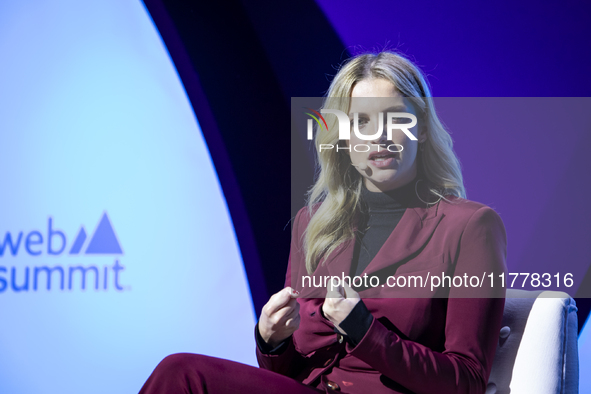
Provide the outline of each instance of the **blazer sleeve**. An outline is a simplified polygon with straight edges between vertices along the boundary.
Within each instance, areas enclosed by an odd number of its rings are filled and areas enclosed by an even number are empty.
[[[454,275],[486,277],[487,283],[477,290],[462,288],[451,288],[447,308],[445,332],[445,350],[438,352],[416,342],[402,338],[388,329],[379,320],[374,319],[368,331],[356,346],[349,344],[345,345],[347,352],[365,362],[389,378],[418,394],[425,393],[485,393],[488,379],[492,365],[503,314],[505,289],[500,287],[500,282],[490,285],[489,273],[498,274],[506,271],[506,236],[503,222],[496,212],[488,207],[481,207],[469,219],[461,236],[455,267]]]
[[[305,358],[298,352],[294,345],[293,335],[286,339],[287,345],[283,351],[279,353],[275,353],[265,354],[257,345],[256,350],[256,355],[259,367],[269,370],[291,377],[297,376],[303,367]],[[301,240],[301,236],[303,233],[301,217],[307,208],[302,208],[295,217],[292,233],[290,248],[290,252],[284,287],[291,286],[291,280],[292,258],[299,258],[302,245]]]

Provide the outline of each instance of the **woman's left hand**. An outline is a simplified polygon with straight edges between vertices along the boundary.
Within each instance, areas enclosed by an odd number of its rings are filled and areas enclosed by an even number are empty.
[[[359,294],[345,283],[336,287],[329,285],[326,297],[322,307],[322,311],[325,317],[335,325],[335,326],[341,333],[346,335],[347,333],[342,330],[339,325],[349,314],[355,306],[360,300]]]

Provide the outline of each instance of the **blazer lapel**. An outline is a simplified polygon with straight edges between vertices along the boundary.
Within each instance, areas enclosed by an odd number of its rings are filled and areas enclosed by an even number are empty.
[[[324,263],[327,271],[328,271],[328,275],[341,277],[342,274],[349,275],[350,268],[352,262],[355,244],[355,239],[351,239],[346,241],[337,248],[334,252],[329,255],[327,259]],[[353,228],[357,231],[357,225]]]
[[[366,273],[370,275],[387,267],[398,264],[410,258],[421,250],[428,242],[444,215],[442,214],[437,215],[438,204],[429,208],[416,207],[407,209],[400,221],[388,238],[377,254],[363,272],[362,275]]]

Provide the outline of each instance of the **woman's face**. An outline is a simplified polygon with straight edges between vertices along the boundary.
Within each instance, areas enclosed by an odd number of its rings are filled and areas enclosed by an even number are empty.
[[[419,141],[424,143],[425,133],[418,131],[423,129],[420,124],[408,129],[418,140],[412,140],[400,129],[393,129],[391,139],[387,140],[387,112],[403,112],[410,113],[416,116],[416,111],[408,99],[404,98],[392,83],[384,79],[366,79],[357,83],[353,88],[349,116],[353,122],[354,113],[358,113],[359,132],[364,135],[375,135],[379,129],[379,114],[382,113],[383,123],[383,129],[381,135],[368,140],[359,139],[352,126],[349,144],[351,148],[350,156],[352,164],[356,166],[357,171],[364,177],[364,183],[368,190],[376,192],[391,190],[404,185],[414,179],[417,173],[417,165],[416,160]],[[393,123],[410,123],[410,119],[399,118]],[[364,145],[369,146],[370,151],[364,152],[368,148],[364,147],[353,148],[357,145]],[[402,150],[396,153],[390,152]]]

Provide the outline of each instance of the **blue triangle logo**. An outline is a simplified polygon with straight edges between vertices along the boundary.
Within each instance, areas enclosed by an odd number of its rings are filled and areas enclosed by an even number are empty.
[[[86,250],[85,254],[121,254],[123,253],[110,221],[106,212],[105,211],[98,225]]]
[[[87,237],[87,235],[83,226],[82,226],[71,249],[69,253],[70,254],[78,254],[80,251]]]

